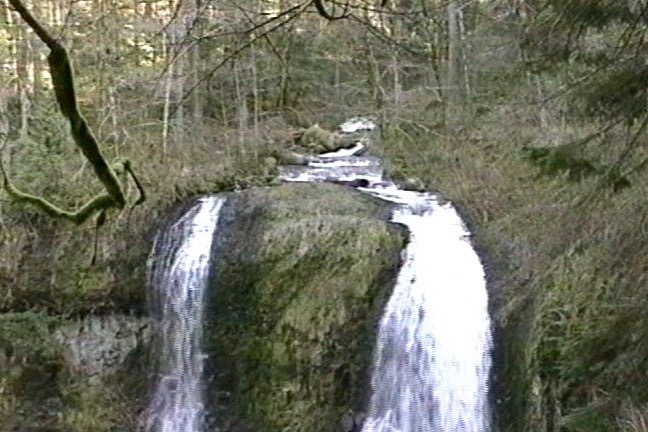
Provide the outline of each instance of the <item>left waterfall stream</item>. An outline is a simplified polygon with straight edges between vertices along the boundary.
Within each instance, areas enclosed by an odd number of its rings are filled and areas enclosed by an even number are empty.
[[[202,350],[202,325],[212,243],[218,223],[220,211],[225,201],[224,197],[212,196],[201,199],[169,226],[158,233],[148,262],[150,307],[154,321],[156,340],[154,351],[156,366],[150,401],[143,420],[145,432],[198,432],[202,430],[204,419],[204,412],[202,376],[205,356]]]

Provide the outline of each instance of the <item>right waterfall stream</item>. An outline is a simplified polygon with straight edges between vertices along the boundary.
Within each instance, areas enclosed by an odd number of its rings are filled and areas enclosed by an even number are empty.
[[[492,339],[485,276],[481,262],[469,240],[470,234],[452,204],[440,202],[435,194],[402,190],[385,177],[378,158],[354,156],[364,148],[358,143],[351,151],[345,149],[313,158],[307,166],[283,167],[281,175],[284,181],[332,181],[346,183],[381,199],[396,203],[391,220],[408,226],[411,240],[403,253],[403,263],[393,292],[384,310],[380,322],[371,381],[371,396],[362,432],[489,432],[491,428],[489,397]],[[355,133],[376,128],[375,124],[363,119],[353,119],[340,126],[340,133]]]

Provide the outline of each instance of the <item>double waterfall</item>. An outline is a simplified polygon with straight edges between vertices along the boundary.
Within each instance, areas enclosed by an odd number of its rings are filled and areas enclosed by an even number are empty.
[[[469,240],[470,235],[455,209],[449,204],[441,204],[434,194],[402,190],[384,177],[382,166],[377,158],[356,156],[365,149],[359,142],[353,148],[321,155],[306,166],[282,167],[281,176],[284,181],[329,181],[348,182],[362,191],[395,204],[391,221],[408,226],[411,241],[403,252],[403,262],[392,294],[386,305],[380,322],[371,381],[371,393],[362,432],[487,432],[491,430],[488,394],[492,344],[484,270]],[[216,233],[219,214],[224,198],[208,197],[201,200],[172,225],[158,235],[149,263],[152,306],[158,338],[156,372],[144,426],[147,432],[206,432],[202,377],[204,356],[201,347],[204,296],[212,239]],[[354,119],[340,126],[340,133],[355,133],[377,127],[365,119]]]

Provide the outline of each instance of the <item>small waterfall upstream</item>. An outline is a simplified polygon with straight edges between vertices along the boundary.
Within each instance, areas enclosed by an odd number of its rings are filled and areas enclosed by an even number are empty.
[[[158,366],[145,426],[146,432],[201,432],[203,423],[203,396],[202,381],[204,356],[201,351],[204,302],[204,294],[209,268],[212,241],[224,199],[219,197],[208,197],[202,199],[156,238],[149,262],[149,278],[151,305],[157,338],[156,354]]]
[[[385,178],[379,159],[354,155],[364,150],[360,144],[351,149],[323,155],[303,167],[285,167],[282,174],[285,181],[333,181],[344,182],[377,197],[397,204],[391,219],[407,226],[410,232],[410,242],[403,254],[404,263],[398,276],[396,285],[383,313],[380,324],[371,384],[372,395],[362,432],[490,432],[490,416],[488,398],[492,340],[484,269],[468,239],[470,235],[457,212],[450,204],[441,204],[434,194],[402,190]],[[374,124],[362,119],[354,119],[342,125],[339,132],[349,133],[376,128]]]

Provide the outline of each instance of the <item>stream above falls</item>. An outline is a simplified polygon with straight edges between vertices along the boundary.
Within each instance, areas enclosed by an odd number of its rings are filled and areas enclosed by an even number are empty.
[[[357,142],[353,147],[318,156],[304,166],[283,168],[281,176],[284,181],[299,182],[334,182],[349,185],[378,198],[397,204],[391,219],[408,227],[411,239],[403,254],[403,263],[393,292],[381,318],[372,374],[370,403],[362,428],[362,432],[488,432],[491,427],[490,411],[488,403],[492,342],[485,274],[479,258],[468,239],[471,235],[451,203],[441,203],[436,194],[403,190],[386,177],[379,158],[357,155],[366,149]],[[373,130],[378,127],[367,119],[353,119],[341,125],[339,133],[354,133]]]

